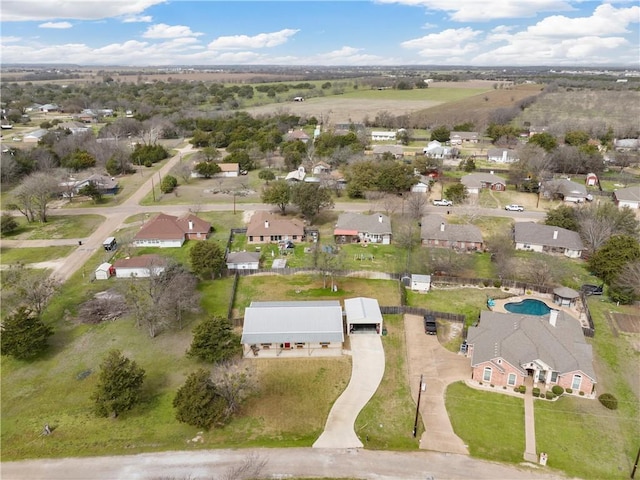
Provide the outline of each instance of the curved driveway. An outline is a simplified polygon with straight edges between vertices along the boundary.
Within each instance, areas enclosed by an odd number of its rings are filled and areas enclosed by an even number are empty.
[[[312,446],[316,448],[360,448],[364,446],[354,431],[354,424],[361,410],[375,393],[382,379],[385,368],[385,358],[380,335],[373,334],[355,334],[350,336],[352,359],[352,371],[350,381],[347,387],[334,404],[329,414],[324,431]]]

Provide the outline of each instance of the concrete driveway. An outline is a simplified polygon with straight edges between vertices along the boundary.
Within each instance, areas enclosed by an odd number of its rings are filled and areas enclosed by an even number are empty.
[[[444,396],[447,385],[454,382],[468,379],[470,375],[470,369],[469,358],[450,352],[440,345],[437,336],[424,334],[423,318],[418,315],[405,315],[404,320],[408,360],[410,386],[412,397],[417,401],[421,373],[427,389],[421,394],[420,410],[425,430],[420,439],[420,448],[435,451],[462,454],[468,454],[468,448],[460,438],[453,431],[445,406]]]
[[[364,446],[354,431],[354,426],[357,416],[376,391],[383,377],[385,366],[385,359],[381,336],[374,334],[356,334],[350,336],[352,359],[352,371],[350,381],[347,387],[334,404],[330,412],[323,432],[313,445],[314,448],[360,448]]]

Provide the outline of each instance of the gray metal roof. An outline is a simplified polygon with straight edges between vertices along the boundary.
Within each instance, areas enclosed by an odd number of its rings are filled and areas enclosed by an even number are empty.
[[[371,323],[382,323],[383,320],[377,299],[362,297],[356,297],[358,298],[346,299],[344,300],[346,316],[348,324]]]
[[[549,315],[537,316],[482,311],[479,325],[469,328],[467,342],[473,346],[472,367],[500,357],[524,373],[523,365],[536,360],[542,361],[561,374],[577,371],[581,371],[595,382],[596,378],[592,363],[592,348],[585,340],[579,321],[559,310],[555,327],[549,323]]]
[[[516,243],[522,243],[569,249],[574,250],[583,250],[584,246],[579,234],[573,231],[559,227],[539,224],[532,222],[516,222],[514,229],[514,239]],[[557,230],[557,238],[554,238],[554,234]]]
[[[577,183],[565,178],[561,179],[555,179],[544,183],[543,187],[545,191],[561,193],[563,196],[580,197],[587,197],[587,191],[585,185]]]
[[[391,223],[389,217],[381,213],[377,213],[370,215],[366,215],[359,213],[344,213],[339,216],[335,229],[341,229],[356,230],[361,233],[382,234],[392,234]]]
[[[412,274],[411,277],[411,282],[430,283],[431,281],[431,275],[416,274]]]
[[[243,344],[315,342],[344,342],[342,309],[339,301],[305,301],[283,302],[253,302],[245,311],[243,331],[241,340]]]

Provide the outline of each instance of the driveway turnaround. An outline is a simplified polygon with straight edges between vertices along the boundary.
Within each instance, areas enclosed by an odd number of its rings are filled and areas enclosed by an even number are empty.
[[[354,431],[354,424],[359,413],[376,391],[383,377],[385,366],[385,360],[381,337],[376,334],[363,334],[350,335],[350,339],[352,355],[352,371],[350,381],[346,389],[334,404],[329,414],[324,431],[312,446],[316,448],[360,448],[364,446]]]

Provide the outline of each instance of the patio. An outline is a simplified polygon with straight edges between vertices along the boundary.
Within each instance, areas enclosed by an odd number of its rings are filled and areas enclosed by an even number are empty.
[[[504,306],[508,303],[517,303],[527,299],[533,299],[538,300],[546,304],[550,309],[561,310],[580,322],[581,326],[585,328],[589,328],[589,325],[585,310],[579,297],[576,299],[571,306],[563,306],[559,305],[553,301],[553,295],[549,294],[528,294],[526,295],[519,295],[503,299],[494,299],[494,304],[491,308],[492,311],[503,313],[509,313]]]

